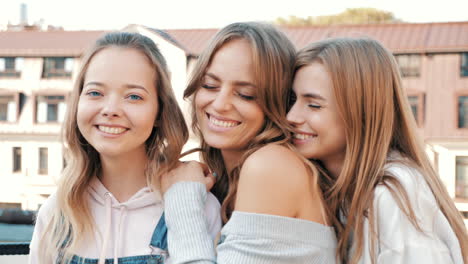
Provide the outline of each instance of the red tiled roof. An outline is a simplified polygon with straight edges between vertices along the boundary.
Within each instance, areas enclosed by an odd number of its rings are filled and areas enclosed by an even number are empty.
[[[298,49],[311,42],[330,37],[349,36],[366,36],[376,39],[395,53],[424,52],[447,52],[468,51],[468,21],[466,22],[432,23],[410,24],[412,23],[386,24],[352,25],[317,26],[301,27],[283,27],[282,29],[291,39]],[[196,55],[200,53],[213,35],[217,32],[217,29],[185,29],[181,30],[166,30],[189,54]]]
[[[5,56],[80,56],[86,48],[87,48],[100,36],[106,32],[104,31],[4,31],[0,33],[0,55]]]
[[[291,39],[298,49],[311,42],[320,40],[328,37],[351,36],[368,36],[376,39],[395,53],[448,52],[468,51],[468,21],[464,22],[432,23],[411,24],[409,23],[389,24],[353,25],[344,25],[297,27],[283,27],[282,29]],[[80,56],[84,50],[106,31],[51,31],[41,32],[29,31],[13,32],[5,31],[0,33],[0,56]],[[198,55],[219,29],[184,29],[158,30],[152,29],[154,33],[160,35],[185,50],[188,55]]]

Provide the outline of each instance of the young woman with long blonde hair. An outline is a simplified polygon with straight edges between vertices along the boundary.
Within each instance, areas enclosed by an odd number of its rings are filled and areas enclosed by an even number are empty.
[[[414,119],[402,86],[398,67],[391,53],[374,40],[363,38],[339,38],[312,43],[297,53],[292,106],[287,117],[295,129],[293,143],[306,158],[320,161],[332,179],[324,196],[331,211],[343,219],[343,227],[337,228],[338,242],[338,255],[345,263],[468,263],[468,235],[461,216],[431,164],[418,137]]]
[[[164,205],[160,189],[160,175],[178,166],[181,149],[188,138],[188,131],[182,114],[173,95],[165,59],[151,39],[136,33],[115,32],[107,34],[97,40],[93,48],[85,55],[69,102],[66,119],[63,125],[63,136],[67,164],[58,184],[57,192],[48,199],[39,212],[30,249],[30,263],[112,263],[164,263],[168,257],[167,246],[167,230],[164,217]],[[221,226],[219,207],[215,197],[211,195],[203,211],[207,216],[208,229],[213,240]]]
[[[200,136],[203,160],[209,168],[204,170],[196,162],[187,163],[164,176],[167,188],[173,184],[165,195],[169,242],[169,247],[174,263],[335,263],[336,240],[333,225],[333,215],[328,214],[324,205],[319,185],[319,171],[293,151],[289,143],[289,132],[286,120],[286,104],[293,75],[295,49],[286,36],[271,25],[253,22],[231,24],[220,30],[200,56],[184,95],[191,98],[193,106],[193,127]],[[222,215],[226,224],[222,230],[216,252],[209,240],[202,212],[206,191],[204,174],[209,171],[217,175],[214,192],[222,203]]]

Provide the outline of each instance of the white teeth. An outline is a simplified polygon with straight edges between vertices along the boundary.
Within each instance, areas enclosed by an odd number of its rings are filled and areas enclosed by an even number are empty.
[[[239,124],[238,123],[238,122],[229,121],[225,121],[219,120],[210,115],[210,117],[209,119],[211,123],[217,126],[222,127],[233,127]]]
[[[100,130],[106,133],[113,134],[118,134],[122,133],[126,130],[125,128],[113,127],[104,126],[100,125],[99,127],[98,125],[99,130]]]
[[[296,134],[298,133],[294,134],[294,138],[302,140],[305,140],[316,136],[305,134]]]

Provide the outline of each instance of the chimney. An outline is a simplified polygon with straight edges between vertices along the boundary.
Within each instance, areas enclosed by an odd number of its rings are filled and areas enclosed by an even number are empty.
[[[21,3],[20,8],[20,25],[26,25],[28,24],[27,11],[27,5],[25,3]]]

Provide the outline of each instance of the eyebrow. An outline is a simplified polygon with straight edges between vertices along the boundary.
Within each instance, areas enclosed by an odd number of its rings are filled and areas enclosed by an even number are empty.
[[[307,98],[317,99],[319,100],[326,101],[326,99],[320,95],[315,93],[304,93],[306,94],[302,94],[301,96]]]
[[[148,94],[148,90],[144,87],[139,85],[133,84],[126,84],[123,86],[129,89],[141,89],[147,92]],[[96,86],[105,87],[106,85],[100,82],[89,82],[84,85],[85,86],[94,85]]]
[[[238,86],[250,86],[254,88],[257,86],[255,84],[245,81],[234,81],[234,84]],[[215,80],[216,81],[221,81],[221,79],[219,77],[212,73],[207,72],[205,75]]]

